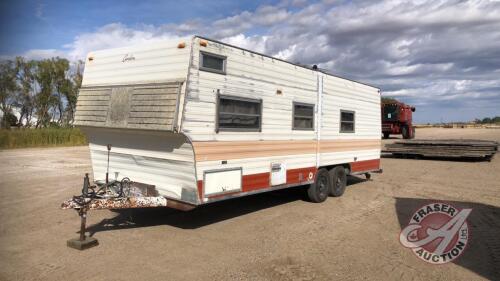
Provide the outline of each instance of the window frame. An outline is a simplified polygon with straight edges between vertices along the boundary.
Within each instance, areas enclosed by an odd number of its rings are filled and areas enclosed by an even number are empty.
[[[315,104],[304,103],[300,102],[293,102],[292,105],[292,130],[309,131],[314,131],[315,129]],[[303,106],[308,106],[312,107],[312,113],[313,111],[312,118],[312,128],[305,128],[295,127],[295,107],[296,105]],[[307,116],[298,116],[304,118],[310,118]]]
[[[235,96],[225,95],[218,93],[216,103],[216,110],[215,131],[216,133],[223,132],[262,132],[263,107],[263,99],[255,99]],[[259,104],[259,128],[225,128],[219,126],[220,106],[220,99],[226,99],[239,101],[250,102]],[[247,114],[239,114],[242,115],[249,115]],[[222,113],[227,113],[226,111]],[[239,115],[234,113],[233,113],[235,115]]]
[[[200,51],[199,62],[199,68],[200,70],[209,72],[221,74],[225,75],[226,73],[227,56],[220,55],[204,51]],[[204,55],[210,56],[224,60],[223,61],[223,69],[222,71],[220,70],[207,67],[204,67],[203,65]]]
[[[339,120],[339,133],[355,133],[356,125],[355,126],[356,120],[356,115],[355,111],[349,110],[345,110],[341,109],[340,111]],[[346,122],[351,123],[353,124],[353,128],[352,131],[348,131],[342,130],[342,122]],[[342,113],[352,113],[353,115],[353,121],[342,121]]]

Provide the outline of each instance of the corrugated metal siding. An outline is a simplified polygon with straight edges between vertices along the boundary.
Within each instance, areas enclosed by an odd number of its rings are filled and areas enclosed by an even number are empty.
[[[82,86],[113,85],[126,85],[135,84],[156,83],[175,80],[186,80],[189,62],[190,46],[190,38],[181,39],[169,40],[128,47],[97,51],[89,53],[86,59]],[[185,42],[185,48],[178,48],[179,42]]]
[[[195,203],[198,198],[196,184],[193,148],[187,138],[181,134],[164,132],[123,130],[96,128],[84,127],[84,131],[88,137],[94,176],[95,180],[104,180],[107,166],[107,143],[112,145],[109,164],[109,179],[115,179],[115,172],[118,172],[117,180],[127,177],[134,181],[155,185],[160,195]]]
[[[378,89],[358,83],[332,76],[327,75],[323,75],[323,104],[322,117],[321,140],[375,140],[380,142],[381,134],[380,95]],[[357,150],[358,151],[335,153],[320,153],[320,165],[329,165],[366,160],[376,159],[380,158],[380,147],[379,149]],[[340,133],[340,110],[347,110],[355,112],[355,133]]]
[[[291,131],[292,119],[291,108],[294,101],[299,102],[316,104],[317,88],[317,81],[316,72],[292,65],[287,63],[221,44],[210,42],[207,47],[200,47],[198,38],[194,39],[193,52],[186,93],[186,105],[181,127],[191,139],[196,142],[207,141],[308,140],[315,139],[315,131]],[[216,97],[217,88],[220,94],[258,99],[262,99],[263,104],[262,115],[262,132],[223,132],[215,133]],[[197,161],[197,179],[203,179],[203,171],[221,168],[242,167],[244,175],[266,172],[270,171],[271,163],[286,163],[288,169],[314,166],[316,154],[302,154],[294,156],[287,155],[228,160],[226,165],[221,165],[221,161]],[[199,54],[200,50],[211,53],[227,56],[225,75],[199,70]],[[253,146],[254,152],[258,152],[259,148]],[[251,149],[246,153],[254,154]],[[283,94],[277,95],[278,89]]]
[[[182,123],[182,129],[194,142],[213,141],[316,140],[316,131],[306,131],[292,130],[292,102],[299,102],[317,105],[318,83],[318,75],[326,77],[324,86],[323,121],[321,139],[380,139],[380,114],[378,89],[358,83],[320,73],[281,61],[215,42],[209,41],[207,47],[200,46],[199,39],[195,37],[186,93],[186,103]],[[216,98],[217,89],[221,94],[263,99],[262,132],[215,132]],[[269,172],[271,162],[280,162],[287,163],[288,169],[315,166],[316,154],[299,154],[295,155],[268,157],[259,157],[229,160],[223,167],[243,167],[243,174]],[[355,156],[357,160],[379,158],[379,151],[371,149],[357,152],[334,152],[324,153],[323,163],[343,163],[352,162]],[[199,70],[199,50],[227,57],[226,75]],[[334,115],[338,108],[346,106],[356,109],[356,133],[345,136],[338,134],[339,117]],[[197,161],[197,179],[202,179],[203,171],[222,167],[219,161]],[[281,91],[283,95],[277,95],[277,90]],[[255,146],[256,155],[259,148]],[[378,111],[374,115],[376,107]]]
[[[99,127],[162,130],[172,131],[176,119],[177,101],[179,97],[182,83],[176,82],[158,84],[127,86],[99,87],[92,87],[82,88],[78,98],[74,124],[80,126],[90,126]]]
[[[316,134],[312,131],[291,131],[292,122],[291,109],[293,101],[307,103],[316,103],[317,80],[315,71],[310,70],[287,63],[221,44],[210,42],[207,47],[200,47],[198,38],[195,38],[193,46],[193,54],[187,90],[186,106],[182,127],[194,141],[233,140],[272,140],[295,139],[312,139]],[[263,100],[263,115],[262,132],[223,132],[215,133],[216,92],[219,88],[220,94],[261,99]],[[199,54],[200,50],[211,53],[227,56],[226,75],[199,70]],[[277,90],[281,90],[282,95],[277,95]]]

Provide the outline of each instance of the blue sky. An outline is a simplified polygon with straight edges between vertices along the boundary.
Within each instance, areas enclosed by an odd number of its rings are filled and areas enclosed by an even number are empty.
[[[9,44],[0,44],[0,54],[18,54],[33,49],[48,49],[57,48],[69,43],[79,34],[89,32],[110,23],[122,23],[128,26],[155,25],[161,25],[167,23],[178,23],[199,18],[206,20],[214,20],[247,10],[254,10],[261,5],[277,3],[274,1],[232,1],[228,0],[210,1],[197,0],[183,1],[135,1],[131,0],[113,1],[75,1],[70,0],[66,1],[1,1],[0,10],[2,21],[1,41]]]
[[[191,1],[29,1],[0,1],[1,33],[0,58],[10,58],[19,55],[34,59],[56,56],[65,57],[73,61],[83,58],[89,51],[195,34],[203,35],[297,63],[316,64],[332,73],[378,86],[385,96],[394,97],[416,106],[415,120],[420,123],[447,121],[464,121],[500,115],[500,1],[430,0],[390,1],[348,0],[208,1],[195,0]]]

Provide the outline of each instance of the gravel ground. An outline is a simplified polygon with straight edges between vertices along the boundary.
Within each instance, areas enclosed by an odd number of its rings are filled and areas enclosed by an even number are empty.
[[[61,202],[80,191],[83,172],[90,171],[89,153],[87,147],[60,148],[22,149],[0,151],[0,280],[278,280],[385,280],[389,279],[408,280],[465,280],[500,279],[500,155],[489,162],[469,162],[383,158],[382,162],[384,173],[373,175],[370,181],[353,177],[343,197],[330,199],[320,205],[304,201],[304,188],[296,188],[246,197],[206,206],[187,212],[165,209],[126,211],[122,212],[92,211],[88,220],[90,233],[99,240],[100,246],[84,251],[78,251],[66,247],[66,239],[78,237],[79,221],[76,212],[58,209]],[[452,263],[440,266],[430,265],[420,260],[409,250],[402,247],[398,239],[399,233],[419,206],[436,200],[449,202],[460,207],[472,207],[473,211],[468,221],[471,232],[470,244],[463,255]],[[470,138],[500,140],[500,130],[488,129],[418,129],[417,138]]]

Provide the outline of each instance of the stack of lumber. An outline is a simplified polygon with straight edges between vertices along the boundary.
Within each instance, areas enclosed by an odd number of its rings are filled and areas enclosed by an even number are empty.
[[[382,152],[385,153],[389,153],[396,156],[417,156],[426,157],[449,158],[473,158],[477,159],[482,158],[489,160],[492,158],[498,149],[498,142],[481,140],[454,139],[440,140],[423,139],[419,140],[405,140],[397,141],[392,144],[387,144]]]

